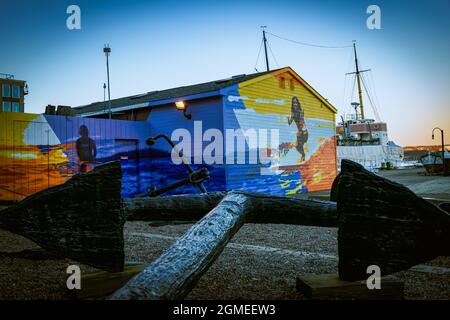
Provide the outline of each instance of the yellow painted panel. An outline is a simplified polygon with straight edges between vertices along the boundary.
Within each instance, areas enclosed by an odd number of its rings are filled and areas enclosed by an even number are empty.
[[[258,113],[288,115],[291,113],[291,103],[294,96],[300,101],[301,106],[305,113],[305,118],[318,118],[333,121],[335,120],[335,113],[325,106],[321,100],[296,79],[287,72],[280,75],[273,75],[262,80],[239,88],[239,93],[247,108],[252,108]],[[285,82],[284,88],[280,86],[281,77]],[[290,85],[291,79],[295,83],[292,89]]]

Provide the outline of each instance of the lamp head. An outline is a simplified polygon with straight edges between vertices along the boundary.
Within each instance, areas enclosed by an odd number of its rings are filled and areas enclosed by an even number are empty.
[[[177,110],[183,111],[183,114],[185,118],[189,120],[190,118],[191,120],[192,116],[191,114],[187,114],[187,105],[185,101],[180,100],[175,102],[175,107],[176,105]]]
[[[110,49],[109,45],[105,45],[104,49],[103,47],[103,51],[105,54],[105,56],[109,56],[109,55],[111,52],[111,47]]]
[[[180,110],[184,111],[186,109],[186,105],[184,101],[180,100],[181,101],[177,101],[176,100],[175,105],[178,110]]]

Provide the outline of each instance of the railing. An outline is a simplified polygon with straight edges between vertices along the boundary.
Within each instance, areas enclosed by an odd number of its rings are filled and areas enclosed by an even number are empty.
[[[7,79],[14,79],[14,75],[2,73],[0,73],[0,78]]]
[[[343,138],[345,139],[338,139],[337,141],[337,145],[340,146],[357,146],[376,145],[380,145],[380,139],[378,138],[374,138],[370,140],[352,139],[347,139]]]

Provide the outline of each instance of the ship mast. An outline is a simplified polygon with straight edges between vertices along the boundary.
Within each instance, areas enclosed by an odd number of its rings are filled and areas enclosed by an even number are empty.
[[[365,118],[362,92],[361,83],[361,73],[365,72],[370,70],[371,69],[363,70],[359,70],[358,57],[357,59],[356,44],[354,40],[353,45],[354,53],[355,65],[356,71],[348,74],[355,74],[358,88],[359,102],[361,118],[362,121]]]
[[[358,89],[359,99],[360,105],[361,119],[364,119],[364,111],[363,104],[362,91],[361,87],[360,74],[357,56],[356,50],[356,46],[355,42],[353,43],[355,62],[356,70],[356,74]]]

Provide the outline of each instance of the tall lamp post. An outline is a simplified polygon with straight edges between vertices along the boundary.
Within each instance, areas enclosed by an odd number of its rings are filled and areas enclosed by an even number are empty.
[[[111,52],[111,47],[110,49],[109,45],[105,45],[104,49],[103,47],[103,51],[105,54],[106,58],[107,74],[108,92],[108,96],[109,114],[109,119],[113,118],[112,117],[111,105],[110,94],[110,87],[109,68],[109,55]]]
[[[104,82],[103,87],[104,101],[103,99],[104,103],[103,105],[104,107],[104,113],[106,109],[106,86],[107,88],[106,83],[105,84]]]
[[[440,130],[441,132],[441,136],[442,150],[442,154],[443,170],[443,174],[446,174],[445,154],[444,141],[444,131],[438,127],[435,127],[432,132],[432,138],[434,141],[434,131],[436,130]]]

